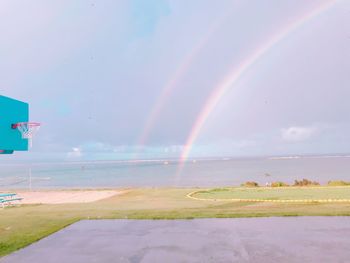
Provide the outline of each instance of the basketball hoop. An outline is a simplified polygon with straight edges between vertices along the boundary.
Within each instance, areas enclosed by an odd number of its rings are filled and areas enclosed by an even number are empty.
[[[13,126],[11,127],[20,131],[23,139],[28,139],[29,145],[31,148],[32,146],[32,139],[37,131],[39,130],[41,124],[40,123],[30,122],[22,122],[11,125]]]

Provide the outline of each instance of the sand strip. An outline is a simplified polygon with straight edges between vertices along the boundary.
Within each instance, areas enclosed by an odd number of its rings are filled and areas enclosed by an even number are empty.
[[[124,193],[124,191],[104,190],[86,190],[72,191],[67,190],[63,191],[35,191],[17,192],[19,197],[23,198],[21,204],[57,204],[78,203],[88,203],[108,198],[117,195]]]

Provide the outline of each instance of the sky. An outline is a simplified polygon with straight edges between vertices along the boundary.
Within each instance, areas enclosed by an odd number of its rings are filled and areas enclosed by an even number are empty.
[[[42,122],[42,126],[35,138],[30,152],[19,152],[4,159],[47,159],[82,160],[148,158],[178,158],[188,148],[188,158],[232,156],[236,157],[247,156],[350,153],[350,137],[350,1],[288,0],[280,1],[186,0],[72,1],[64,0],[50,1],[38,0],[34,1],[0,0],[0,94],[30,103],[30,121]],[[228,76],[238,70],[242,62],[266,45],[267,49],[246,68],[235,82],[229,85],[208,113],[193,140],[189,140],[196,123],[213,93]],[[267,44],[278,34],[284,35],[271,46]]]

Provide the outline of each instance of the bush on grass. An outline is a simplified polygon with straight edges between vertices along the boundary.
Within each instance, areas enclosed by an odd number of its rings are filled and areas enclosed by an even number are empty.
[[[283,182],[277,181],[278,182],[273,182],[271,183],[271,187],[286,187],[290,185],[288,184]]]
[[[327,185],[330,186],[350,186],[350,182],[343,181],[339,180],[340,181],[329,181]]]
[[[259,187],[259,184],[256,182],[252,181],[248,181],[240,185],[243,187]]]
[[[320,185],[319,183],[315,181],[311,181],[307,179],[303,179],[299,181],[297,180],[295,180],[294,185],[295,186],[316,186]]]

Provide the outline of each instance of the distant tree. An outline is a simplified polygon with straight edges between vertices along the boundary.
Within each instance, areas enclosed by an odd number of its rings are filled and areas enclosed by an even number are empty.
[[[327,185],[330,186],[350,186],[350,182],[343,181],[339,180],[340,181],[329,181]]]
[[[286,187],[290,185],[288,184],[283,182],[277,181],[278,182],[273,182],[271,183],[271,187]]]
[[[259,184],[256,182],[252,181],[248,181],[242,184],[241,185],[241,186],[246,187],[259,187]]]
[[[319,183],[315,181],[311,181],[307,179],[303,179],[299,181],[297,180],[294,181],[294,186],[315,186],[320,185]]]

